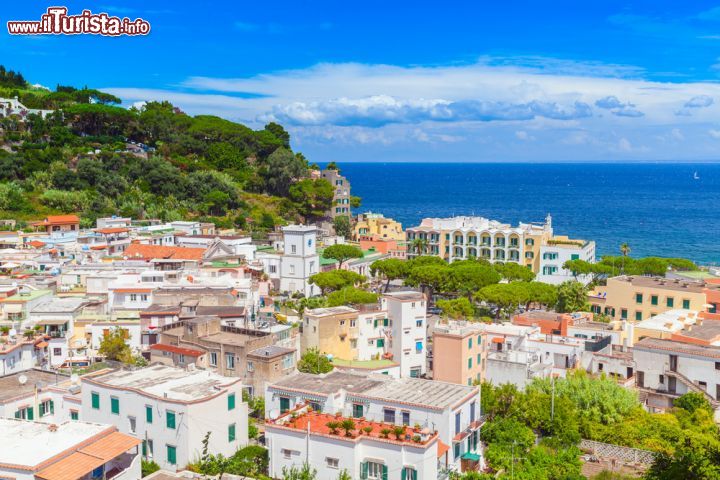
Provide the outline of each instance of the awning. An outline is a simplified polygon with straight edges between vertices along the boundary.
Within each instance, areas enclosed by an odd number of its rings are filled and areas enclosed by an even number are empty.
[[[62,325],[67,324],[69,320],[61,319],[44,319],[46,320],[41,320],[37,322],[37,325],[46,326],[58,326]]]
[[[491,343],[504,343],[504,341],[505,341],[503,337],[493,337],[491,341],[493,342]]]
[[[48,342],[44,341],[41,341],[35,345],[35,348],[40,349],[46,348],[49,345]]]
[[[94,456],[77,452],[55,463],[35,474],[35,477],[46,480],[76,480],[83,477],[97,468],[105,464],[105,460]]]
[[[461,457],[462,459],[469,460],[475,462],[479,462],[481,458],[480,455],[473,453],[469,452],[465,452]]]
[[[441,458],[443,456],[449,451],[450,447],[442,441],[438,440],[437,444],[438,444],[437,458]]]
[[[81,449],[80,452],[97,457],[101,458],[106,462],[126,452],[141,443],[141,440],[119,432],[114,432]]]

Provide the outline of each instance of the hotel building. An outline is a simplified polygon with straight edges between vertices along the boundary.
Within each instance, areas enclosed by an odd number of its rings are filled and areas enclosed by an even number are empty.
[[[553,237],[552,219],[549,214],[544,223],[520,223],[517,227],[480,217],[425,218],[419,226],[407,229],[408,257],[412,258],[419,255],[434,255],[439,256],[450,262],[472,258],[479,258],[494,262],[512,262],[526,266],[538,275],[538,279],[550,283],[558,283],[575,277],[570,272],[561,268],[565,260],[578,259],[595,262],[595,243],[582,240],[572,240],[565,236]]]

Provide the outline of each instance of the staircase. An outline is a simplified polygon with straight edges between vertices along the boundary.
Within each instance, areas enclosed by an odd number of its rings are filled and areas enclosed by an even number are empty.
[[[687,386],[690,391],[703,394],[704,396],[709,402],[714,409],[720,408],[720,401],[715,400],[707,391],[698,385],[693,382],[682,374],[676,371],[669,371],[664,372],[666,376],[675,378]]]

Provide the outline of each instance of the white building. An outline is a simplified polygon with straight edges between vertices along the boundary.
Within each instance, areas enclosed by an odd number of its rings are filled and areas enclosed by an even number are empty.
[[[47,343],[40,338],[27,338],[21,335],[5,336],[5,343],[0,343],[0,377],[1,377],[33,368],[42,364],[45,358]]]
[[[309,283],[309,276],[319,272],[319,256],[316,249],[317,228],[313,226],[299,225],[282,226],[283,236],[283,253],[279,254],[275,252],[263,254],[258,256],[270,278],[276,280],[281,291],[290,292],[300,292],[309,297],[319,293],[319,288]]]
[[[266,423],[265,430],[270,462],[269,475],[274,478],[282,478],[284,469],[299,468],[307,461],[317,472],[317,480],[336,480],[340,471],[347,471],[351,478],[374,479],[400,478],[405,479],[436,480],[443,465],[437,457],[443,457],[447,452],[437,433],[428,428],[420,429],[405,426],[405,433],[399,436],[385,435],[381,432],[388,424],[360,419],[354,419],[355,429],[346,433],[341,430],[333,431],[327,426],[328,422],[342,420],[334,415],[308,411],[308,405],[282,415],[272,422]]]
[[[19,480],[65,480],[72,479],[87,480],[103,478],[112,478],[116,480],[136,480],[141,478],[141,457],[138,451],[140,440],[118,432],[113,426],[84,422],[74,421],[57,424],[15,419],[0,418],[0,443],[3,447],[0,451],[0,478]]]
[[[400,377],[418,377],[426,373],[426,356],[427,352],[426,343],[426,302],[422,293],[411,291],[403,291],[384,294],[381,299],[381,309],[387,311],[392,342],[390,348],[394,361],[400,364]]]
[[[55,372],[35,369],[31,369],[22,372],[0,377],[0,417],[45,421],[49,423],[60,423],[70,420],[78,420],[80,411],[79,380],[76,376],[71,378]]]
[[[701,345],[647,337],[635,343],[632,354],[636,370],[635,382],[638,388],[647,393],[647,406],[652,411],[664,411],[671,408],[674,399],[688,392],[701,392],[715,409],[715,420],[720,422],[720,347]]]
[[[309,403],[315,411],[332,414],[339,412],[345,417],[362,418],[371,421],[395,425],[419,426],[438,433],[438,440],[445,445],[442,461],[442,469],[459,470],[462,456],[480,462],[479,430],[481,426],[479,388],[443,382],[413,378],[392,378],[386,375],[367,375],[335,371],[325,375],[315,375],[299,373],[268,386],[265,396],[266,417],[273,419],[305,403]]]
[[[485,380],[496,385],[512,383],[521,390],[535,378],[547,378],[553,373],[554,361],[554,356],[550,355],[550,350],[544,350],[548,346],[543,346],[544,352],[531,343],[530,338],[538,336],[540,332],[539,327],[520,326],[506,323],[498,324],[482,325],[487,339],[485,345],[487,350],[485,362]]]
[[[575,276],[572,271],[562,268],[565,262],[571,260],[583,260],[591,263],[595,263],[595,241],[574,240],[555,237],[544,244],[540,246],[540,267],[537,273],[536,280],[542,282],[558,285],[566,281],[575,280],[587,285],[592,279],[592,275],[579,275]]]
[[[247,444],[248,415],[247,404],[242,401],[242,385],[239,378],[224,377],[208,371],[190,369],[186,370],[162,365],[155,365],[137,370],[106,370],[82,377],[82,420],[114,424],[120,431],[142,440],[144,453],[166,470],[174,471],[199,458],[202,453],[202,440],[210,432],[209,448],[212,453],[230,456]]]

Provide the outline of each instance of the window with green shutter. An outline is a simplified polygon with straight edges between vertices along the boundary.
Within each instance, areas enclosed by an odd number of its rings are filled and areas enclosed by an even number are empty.
[[[682,308],[685,309],[690,309],[690,300],[686,299],[683,299],[682,302]]]
[[[477,354],[476,364],[479,366],[481,365],[481,354]]]
[[[34,411],[33,407],[28,407],[26,411],[26,416],[28,420],[33,420],[34,418]]]
[[[471,369],[472,367],[472,357],[469,357],[467,361],[468,369]]]
[[[175,446],[167,445],[167,462],[172,465],[176,465],[177,463],[177,455],[176,448]]]
[[[236,425],[233,423],[228,426],[228,441],[231,442],[235,441],[236,437]]]
[[[353,416],[354,418],[358,418],[363,417],[363,405],[361,404],[353,404]]]
[[[166,411],[166,427],[170,429],[175,429],[176,427],[176,422],[175,413],[171,411]]]
[[[637,293],[636,296],[636,303],[638,304],[642,304],[643,302],[643,294],[641,293]]]
[[[388,480],[388,469],[387,465],[383,464],[382,467],[382,480]]]
[[[389,320],[388,318],[384,318],[383,321],[383,325],[387,327],[389,324]]]
[[[100,409],[100,397],[98,393],[92,391],[91,396],[91,407],[94,409]]]
[[[674,305],[674,298],[672,297],[666,297],[666,306],[670,308],[672,308]]]
[[[145,406],[146,416],[146,423],[151,424],[153,423],[153,410],[152,406],[147,405]]]
[[[638,321],[642,321],[642,312],[640,311],[636,311],[635,314],[635,320]]]
[[[473,345],[472,338],[471,336],[469,339],[468,337],[468,349],[472,349],[472,343]]]
[[[235,407],[235,400],[236,398],[234,393],[228,395],[228,409],[229,411],[234,409]]]
[[[652,295],[651,298],[651,304],[654,305],[658,305],[658,296],[656,295]]]
[[[281,397],[280,400],[280,412],[283,413],[287,412],[290,408],[290,399],[286,397]]]
[[[481,335],[478,335],[477,338],[477,345],[480,346],[482,342],[481,341]]]
[[[360,466],[360,472],[361,470],[360,476],[361,480],[366,480],[368,477],[368,463],[366,462],[362,462]]]
[[[111,397],[111,413],[114,414],[119,415],[120,409],[119,399],[116,397]]]
[[[628,313],[627,309],[623,309],[625,308],[621,309],[621,318],[623,319],[627,319],[628,317]]]
[[[147,458],[147,442],[146,440],[142,440],[142,456],[145,458]]]
[[[376,342],[376,347],[379,348],[383,348],[384,346],[384,339],[377,339]]]
[[[77,411],[72,411],[71,410],[70,415],[71,420],[78,420],[79,418],[79,412]]]

